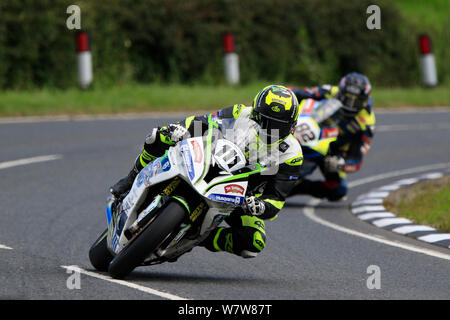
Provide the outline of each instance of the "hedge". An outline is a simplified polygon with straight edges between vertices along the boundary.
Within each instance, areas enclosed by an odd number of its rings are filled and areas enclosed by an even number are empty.
[[[353,71],[365,73],[374,84],[386,86],[408,86],[420,84],[419,58],[416,25],[407,20],[391,1],[283,0],[149,0],[145,1],[125,0],[95,1],[83,0],[1,0],[0,8],[0,89],[26,89],[40,87],[68,88],[76,86],[75,30],[67,30],[66,23],[68,5],[75,4],[81,8],[81,27],[89,31],[94,67],[95,86],[106,86],[131,82],[190,83],[214,84],[223,83],[223,66],[222,37],[225,32],[233,32],[240,60],[241,78],[244,83],[256,80],[278,81],[294,84],[310,85],[325,82],[337,82],[343,74]],[[381,9],[381,30],[368,30],[366,26],[366,8],[375,2]]]

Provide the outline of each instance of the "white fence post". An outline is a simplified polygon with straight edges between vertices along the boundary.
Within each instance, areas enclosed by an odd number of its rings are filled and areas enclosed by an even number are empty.
[[[421,57],[421,62],[422,80],[423,84],[430,87],[434,87],[438,84],[436,67],[434,55],[432,52],[431,41],[428,35],[421,35],[419,38]]]
[[[76,33],[77,47],[77,51],[78,73],[78,80],[79,84],[83,89],[87,89],[93,80],[92,61],[91,53],[89,49],[89,44],[88,35],[86,31],[81,31]]]
[[[225,76],[228,83],[233,85],[238,84],[240,80],[239,63],[239,56],[235,53],[234,42],[234,38],[232,33],[226,33],[223,38],[224,58],[224,62]]]

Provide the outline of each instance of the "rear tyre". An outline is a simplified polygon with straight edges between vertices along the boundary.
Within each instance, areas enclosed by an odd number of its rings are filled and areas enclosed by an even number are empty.
[[[118,279],[124,278],[126,276],[142,263],[147,256],[158,248],[158,247],[182,222],[186,215],[185,208],[179,203],[175,201],[171,201],[153,221],[150,225],[146,227],[136,239],[126,247],[116,256],[114,258],[109,265],[108,271],[111,277]]]
[[[110,263],[113,259],[113,255],[109,251],[107,248],[107,235],[108,229],[106,229],[94,243],[91,247],[89,251],[89,258],[92,265],[96,270],[101,271],[107,271]]]

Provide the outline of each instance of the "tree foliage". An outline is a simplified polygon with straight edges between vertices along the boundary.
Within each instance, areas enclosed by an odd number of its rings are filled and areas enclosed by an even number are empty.
[[[95,1],[83,0],[1,0],[0,7],[0,87],[22,89],[46,86],[64,88],[76,86],[75,30],[67,30],[66,23],[68,5],[75,4],[81,8],[81,26],[89,32],[96,85],[108,85],[127,82],[196,83],[223,83],[223,64],[222,37],[225,32],[233,31],[240,60],[241,77],[244,82],[256,80],[278,81],[293,84],[311,85],[323,82],[336,82],[345,73],[355,71],[366,73],[375,85],[414,85],[420,82],[416,34],[413,27],[390,1],[284,0],[187,0],[148,0],[144,1],[124,0]],[[381,30],[368,30],[366,26],[366,8],[374,3],[381,7]]]

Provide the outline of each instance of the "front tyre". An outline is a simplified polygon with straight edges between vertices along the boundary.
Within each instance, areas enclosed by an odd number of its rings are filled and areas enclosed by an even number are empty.
[[[186,214],[185,209],[181,204],[176,201],[171,201],[162,210],[152,223],[143,230],[135,239],[116,256],[114,258],[109,265],[108,271],[111,277],[118,279],[124,278],[126,276],[144,261],[144,259],[157,249],[160,244],[183,222]]]
[[[108,229],[106,229],[94,243],[91,247],[89,251],[89,258],[92,265],[96,270],[101,271],[107,271],[110,263],[113,259],[113,255],[109,251],[107,248],[107,235]]]

